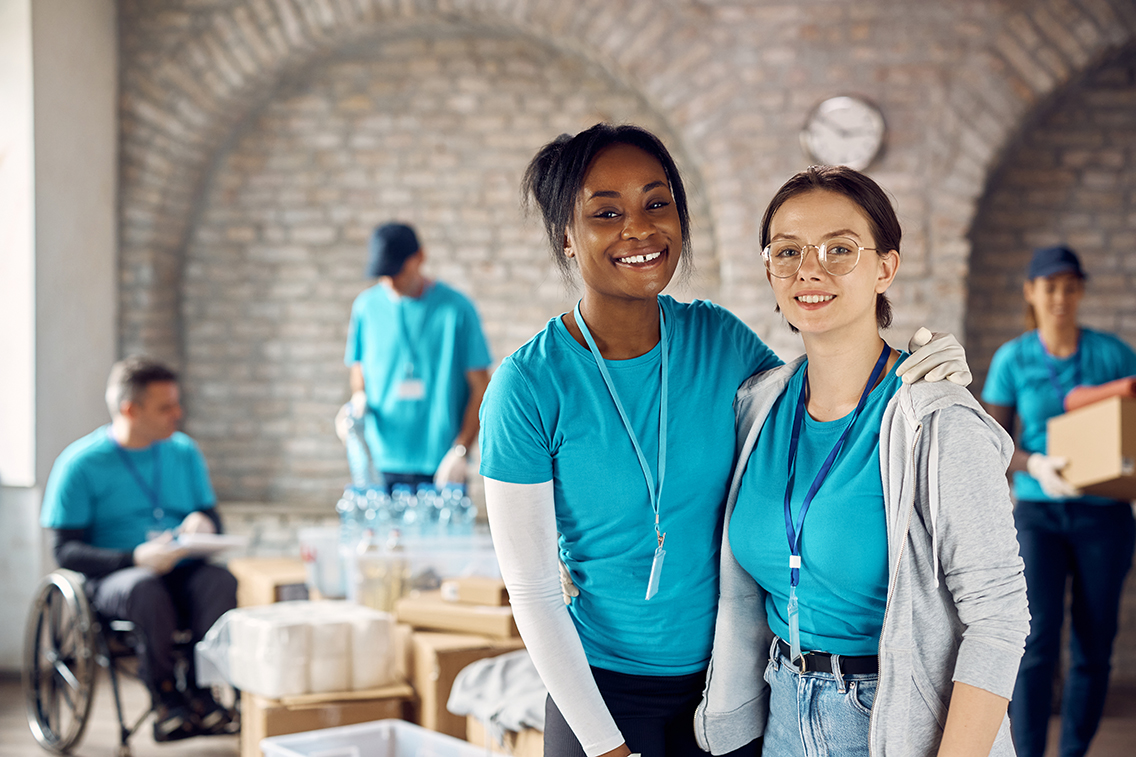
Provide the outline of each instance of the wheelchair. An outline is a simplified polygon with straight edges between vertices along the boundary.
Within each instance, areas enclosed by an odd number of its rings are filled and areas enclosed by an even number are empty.
[[[91,606],[85,592],[83,575],[66,569],[57,569],[45,577],[37,587],[25,634],[23,671],[27,718],[34,737],[41,747],[56,754],[66,754],[78,745],[89,722],[99,667],[107,671],[116,707],[120,734],[119,757],[130,757],[129,740],[152,713],[150,709],[128,720],[120,690],[121,675],[137,678],[134,665],[140,638],[132,623],[124,620],[108,620],[99,616]],[[175,641],[180,660],[178,668],[184,674],[192,647],[189,632],[180,632]]]

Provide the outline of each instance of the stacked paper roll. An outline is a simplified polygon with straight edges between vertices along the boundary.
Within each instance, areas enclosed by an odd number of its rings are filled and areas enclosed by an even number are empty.
[[[309,692],[308,667],[306,663],[311,645],[311,627],[302,619],[264,611],[266,608],[250,608],[250,612],[233,616],[230,625],[230,652],[231,680],[236,688],[276,698]]]
[[[207,645],[207,655],[227,646],[228,681],[237,688],[272,698],[379,687],[393,682],[397,677],[393,649],[393,620],[389,614],[345,602],[315,602],[299,601],[233,610],[222,618],[199,647]]]

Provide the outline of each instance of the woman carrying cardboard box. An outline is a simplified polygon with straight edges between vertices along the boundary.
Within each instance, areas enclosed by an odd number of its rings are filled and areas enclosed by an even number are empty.
[[[1130,503],[1083,495],[1060,475],[1066,460],[1046,455],[1048,419],[1065,412],[1065,397],[1075,386],[1103,384],[1136,373],[1136,352],[1116,336],[1079,326],[1077,313],[1084,295],[1086,276],[1074,251],[1064,245],[1035,250],[1023,289],[1029,331],[997,349],[981,396],[989,413],[1013,435],[1016,416],[1022,424],[1011,466],[1016,497],[1015,520],[1026,576],[1031,626],[1009,711],[1016,750],[1021,757],[1041,757],[1045,750],[1054,670],[1059,658],[1067,579],[1072,576],[1070,667],[1062,694],[1061,757],[1084,755],[1097,729],[1106,696],[1123,582],[1132,562],[1136,530]]]

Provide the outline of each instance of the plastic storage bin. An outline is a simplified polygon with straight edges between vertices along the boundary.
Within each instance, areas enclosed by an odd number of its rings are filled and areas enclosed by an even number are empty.
[[[485,748],[399,720],[381,720],[373,722],[266,738],[259,743],[265,757],[485,757]]]

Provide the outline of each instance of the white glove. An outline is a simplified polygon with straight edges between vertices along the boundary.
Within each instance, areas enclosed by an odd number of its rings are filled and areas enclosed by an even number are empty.
[[[467,452],[463,445],[454,445],[441,460],[434,476],[434,485],[440,488],[449,483],[465,484],[466,480],[467,464],[466,456]]]
[[[965,387],[972,382],[972,375],[967,364],[965,350],[952,334],[934,334],[924,327],[920,327],[912,337],[908,346],[909,355],[896,370],[896,374],[906,383],[913,383],[921,379],[930,382],[945,379]]]
[[[358,420],[362,418],[368,405],[365,391],[360,390],[353,393],[349,401],[336,414],[334,423],[336,434],[340,441],[346,443],[350,417]]]
[[[353,415],[351,402],[344,404],[337,413],[334,420],[334,426],[336,434],[340,441],[346,444],[350,421]]]
[[[563,601],[565,605],[571,604],[572,598],[579,596],[579,591],[574,583],[566,566],[562,560],[558,560],[560,583]]]
[[[352,409],[353,416],[357,419],[362,418],[367,406],[367,397],[364,389],[353,392],[349,402]]]
[[[173,538],[172,532],[165,532],[156,538],[138,545],[133,551],[133,561],[136,566],[149,568],[159,575],[165,575],[182,559],[187,556],[187,550],[180,547],[174,547],[169,544]]]
[[[1039,453],[1032,453],[1029,457],[1027,463],[1027,472],[1038,481],[1046,495],[1052,498],[1071,498],[1080,496],[1082,492],[1064,479],[1060,472],[1066,465],[1068,461],[1063,457],[1049,456]]]

